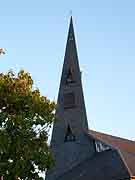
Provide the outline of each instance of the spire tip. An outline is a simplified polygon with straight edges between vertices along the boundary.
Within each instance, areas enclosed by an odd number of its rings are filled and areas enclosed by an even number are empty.
[[[72,11],[71,9],[69,13],[71,18],[72,18]]]

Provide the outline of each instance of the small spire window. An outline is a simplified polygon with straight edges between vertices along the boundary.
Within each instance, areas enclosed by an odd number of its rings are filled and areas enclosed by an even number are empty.
[[[73,74],[71,69],[69,69],[69,70],[66,77],[66,84],[69,84],[74,82]]]
[[[67,131],[65,137],[64,143],[65,142],[75,141],[75,136],[72,131],[69,125],[68,124]]]
[[[71,41],[73,41],[73,35],[71,33],[69,39]]]

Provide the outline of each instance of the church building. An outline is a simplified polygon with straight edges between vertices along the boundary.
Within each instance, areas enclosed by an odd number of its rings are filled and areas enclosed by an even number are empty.
[[[89,130],[88,125],[86,112],[81,79],[81,74],[78,59],[76,44],[73,25],[73,21],[71,16],[70,22],[65,54],[63,67],[59,91],[57,105],[56,116],[56,120],[54,124],[53,129],[51,143],[51,149],[54,155],[55,161],[55,165],[52,169],[48,170],[46,176],[46,180],[131,180],[135,179],[135,142],[125,139],[102,133],[91,130]]]

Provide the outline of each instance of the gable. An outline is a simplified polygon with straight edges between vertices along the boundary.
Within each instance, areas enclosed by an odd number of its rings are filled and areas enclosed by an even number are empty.
[[[93,136],[93,137],[106,143],[119,150],[122,157],[126,165],[130,172],[131,176],[135,176],[135,142],[130,140],[118,137],[117,137],[110,135],[95,131],[91,130],[89,130],[89,134]]]

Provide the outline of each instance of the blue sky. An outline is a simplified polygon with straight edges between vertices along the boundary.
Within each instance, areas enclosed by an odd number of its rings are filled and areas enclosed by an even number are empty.
[[[41,90],[42,94],[49,97],[49,98],[57,100],[58,88],[61,74],[66,42],[70,13],[69,13],[71,9],[73,13],[74,25],[77,43],[80,66],[83,73],[83,86],[89,124],[90,128],[107,133],[131,139],[135,139],[134,129],[135,130],[135,0],[94,0],[86,0],[82,1],[78,0],[70,0],[66,1],[60,0],[56,1],[50,0],[49,1],[43,0],[26,0],[21,1],[15,0],[10,1],[6,0],[0,2],[0,47],[5,47],[7,50],[7,54],[0,57],[0,71],[5,72],[12,68],[16,72],[22,68],[30,72],[35,82],[35,86]]]

